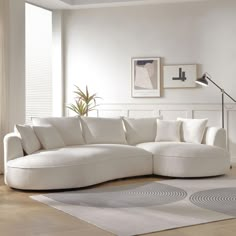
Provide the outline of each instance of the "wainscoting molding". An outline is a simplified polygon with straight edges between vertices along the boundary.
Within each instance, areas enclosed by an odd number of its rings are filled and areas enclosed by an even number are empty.
[[[208,118],[208,126],[214,126],[221,127],[221,104],[212,104],[208,103],[200,104],[195,103],[193,104],[186,104],[180,103],[176,104],[172,103],[173,104],[143,104],[135,104],[131,103],[127,104],[121,104],[111,103],[109,104],[104,104],[100,105],[97,111],[92,115],[100,117],[115,117],[122,116],[135,118],[148,117],[156,117],[161,116],[165,120],[174,119],[174,121],[177,117],[188,118]],[[231,154],[232,162],[236,162],[236,105],[231,103],[225,105],[225,128],[227,132],[228,149]]]

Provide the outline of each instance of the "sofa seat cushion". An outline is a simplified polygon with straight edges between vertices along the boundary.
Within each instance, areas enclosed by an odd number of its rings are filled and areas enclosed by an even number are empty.
[[[93,145],[72,146],[46,151],[40,151],[34,154],[12,160],[7,163],[7,183],[12,187],[22,189],[59,189],[83,187],[114,179],[132,176],[152,174],[152,154],[142,149],[133,146],[112,144],[95,144]]]
[[[137,147],[145,149],[153,154],[153,163],[154,173],[161,175],[175,177],[197,177],[212,176],[224,174],[229,171],[230,163],[230,158],[229,153],[225,150],[221,148],[202,144],[198,144],[178,142],[152,142],[148,143],[137,144]]]

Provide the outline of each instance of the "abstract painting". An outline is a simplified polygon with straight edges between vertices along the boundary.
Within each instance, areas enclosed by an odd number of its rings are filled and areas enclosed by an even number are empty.
[[[197,65],[167,65],[169,66],[164,66],[163,70],[164,78],[164,88],[187,88],[196,87],[196,85],[195,81],[197,78]]]
[[[132,97],[160,97],[160,58],[132,58]]]

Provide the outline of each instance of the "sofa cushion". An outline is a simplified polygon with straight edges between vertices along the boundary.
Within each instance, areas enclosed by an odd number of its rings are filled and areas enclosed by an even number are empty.
[[[181,122],[179,121],[167,121],[157,120],[157,128],[155,141],[157,142],[170,141],[180,142],[180,128]]]
[[[16,125],[15,128],[20,135],[22,143],[22,146],[26,154],[31,154],[39,150],[41,147],[40,143],[32,127],[28,125]]]
[[[161,142],[157,143],[151,142],[150,143],[146,143],[138,144],[137,147],[142,148],[150,152],[154,155],[161,156],[171,157],[173,156],[181,158],[183,157],[192,158],[202,158],[209,157],[214,158],[214,157],[219,155],[219,153],[221,154],[225,154],[225,150],[217,147],[201,144],[197,144],[178,142]]]
[[[82,131],[80,121],[81,120],[77,117],[49,117],[47,118],[32,118],[32,121],[34,125],[51,125],[55,127],[59,133],[63,140],[66,146],[78,145],[83,144],[85,143],[82,135]]]
[[[159,142],[153,143],[154,142],[149,143],[143,143],[136,146],[152,153],[153,157],[154,173],[161,175],[177,177],[199,177],[219,175],[227,173],[229,169],[230,165],[230,157],[229,153],[225,150],[221,148],[202,144],[198,144],[179,142]]]
[[[138,119],[132,118],[123,118],[124,123],[126,131],[126,136],[128,144],[133,145],[135,145],[139,143],[147,142],[151,142],[155,140],[156,134],[156,120],[160,118],[136,118]]]
[[[93,144],[91,145],[85,145],[65,147],[59,149],[46,151],[42,150],[35,154],[19,158],[12,160],[7,163],[7,183],[13,187],[23,189],[57,189],[82,187],[91,185],[118,178],[143,175],[152,174],[152,154],[142,149],[128,145],[106,144]]]
[[[105,118],[85,117],[81,117],[81,122],[84,135],[87,144],[107,144],[105,143],[112,144],[127,144],[125,136],[125,132],[123,126],[122,119],[120,118]]]
[[[53,149],[60,148],[65,146],[65,144],[60,135],[57,131],[55,127],[49,125],[47,126],[33,126],[35,132],[42,145],[43,148],[47,150],[49,149]]]
[[[184,142],[194,143],[198,143],[198,144],[202,143],[203,138],[208,120],[209,119],[190,119],[178,118],[176,119],[182,122],[181,127],[181,140]]]

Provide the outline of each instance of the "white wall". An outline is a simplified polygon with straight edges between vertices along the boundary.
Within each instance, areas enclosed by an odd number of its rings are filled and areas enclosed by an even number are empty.
[[[168,89],[162,90],[162,98],[144,99],[131,98],[131,57],[162,57],[162,64],[199,64],[199,75],[206,71],[210,73],[216,82],[223,86],[232,96],[236,97],[236,48],[235,44],[236,40],[235,24],[236,20],[236,0],[218,0],[202,2],[170,4],[160,4],[152,5],[90,9],[65,11],[65,47],[67,92],[66,101],[71,101],[73,97],[73,85],[77,84],[83,87],[88,83],[90,89],[97,92],[104,99],[103,103],[168,103],[172,102],[179,103],[219,103],[221,98],[219,92],[213,85],[208,88],[184,89]]]
[[[9,52],[9,87],[9,130],[12,131],[15,124],[20,123],[25,123],[25,0],[9,0]]]
[[[202,2],[162,4],[151,5],[107,8],[73,10],[64,12],[65,66],[66,90],[66,103],[72,102],[74,96],[72,92],[74,84],[83,87],[87,84],[91,90],[103,98],[98,116],[152,116],[161,115],[167,119],[173,119],[178,116],[198,118],[209,117],[209,125],[221,126],[221,95],[218,89],[212,85],[207,88],[179,89],[162,89],[162,98],[131,98],[131,57],[162,57],[162,64],[198,64],[198,74],[200,75],[204,72],[210,73],[213,79],[236,99],[236,33],[235,29],[236,15],[236,0],[215,0]],[[236,106],[227,105],[225,113],[225,124],[228,131],[228,141],[229,149],[233,157],[236,157]],[[231,103],[230,99],[225,101]]]

